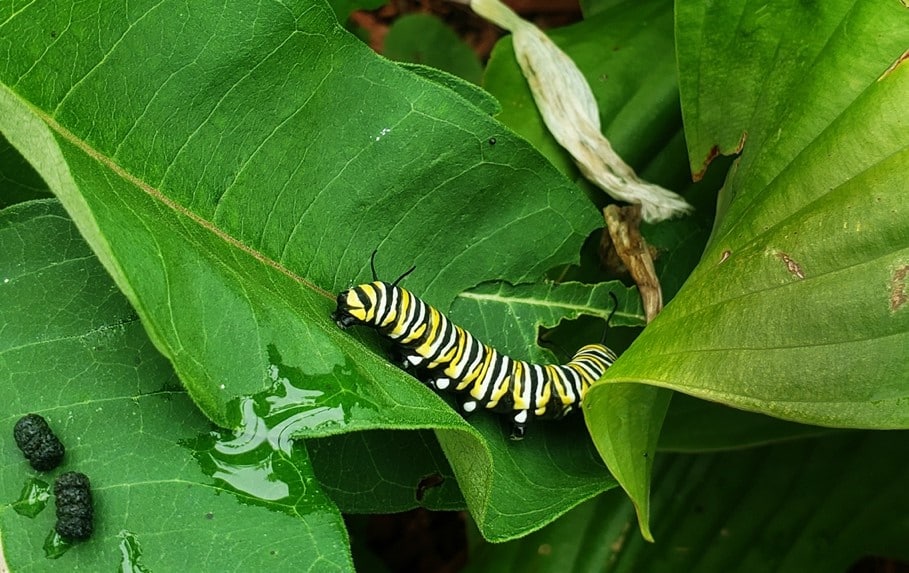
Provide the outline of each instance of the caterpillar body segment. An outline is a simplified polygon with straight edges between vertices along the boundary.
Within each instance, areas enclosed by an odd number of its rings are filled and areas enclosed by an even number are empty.
[[[510,415],[513,423],[513,440],[523,437],[526,425],[534,419],[559,419],[579,406],[589,388],[616,359],[615,354],[603,344],[591,344],[580,348],[568,363],[561,365],[538,365],[510,358],[478,340],[470,333],[454,324],[444,315],[407,290],[394,284],[376,280],[341,292],[337,298],[337,307],[332,317],[341,328],[357,325],[371,326],[396,343],[400,349],[405,367],[416,368],[426,374],[424,381],[434,389],[453,392],[460,396],[462,412],[469,414],[481,408]]]

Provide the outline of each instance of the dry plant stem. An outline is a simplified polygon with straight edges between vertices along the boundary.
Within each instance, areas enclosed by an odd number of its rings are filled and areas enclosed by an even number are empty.
[[[650,323],[663,307],[661,287],[656,274],[650,250],[640,232],[641,210],[639,206],[633,205],[620,208],[616,205],[609,205],[603,210],[606,226],[614,248],[619,257],[627,268],[638,287],[641,296],[647,322]]]
[[[521,18],[498,0],[470,0],[470,6],[478,14],[512,33],[515,56],[530,87],[535,101],[547,127],[559,144],[569,152],[583,175],[614,198],[640,206],[643,219],[651,223],[669,219],[689,212],[693,209],[682,197],[659,186],[640,179],[629,165],[622,160],[602,133],[598,107],[590,86],[571,58],[553,43],[544,32],[531,23]]]

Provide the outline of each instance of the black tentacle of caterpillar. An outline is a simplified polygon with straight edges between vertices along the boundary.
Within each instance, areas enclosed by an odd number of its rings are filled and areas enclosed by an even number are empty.
[[[590,344],[579,349],[568,363],[561,365],[539,365],[513,359],[480,342],[468,332],[454,324],[440,312],[397,284],[413,268],[392,283],[377,281],[360,285],[341,292],[337,298],[337,308],[331,316],[341,328],[357,325],[370,326],[397,344],[407,365],[419,368],[429,373],[426,383],[435,389],[454,392],[462,395],[461,408],[467,415],[482,407],[492,411],[511,414],[513,425],[512,439],[522,439],[528,423],[535,419],[559,419],[579,406],[591,384],[596,381],[615,360],[617,356],[603,344]]]

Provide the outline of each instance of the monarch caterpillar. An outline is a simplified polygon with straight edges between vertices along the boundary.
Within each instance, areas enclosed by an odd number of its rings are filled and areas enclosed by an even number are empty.
[[[65,449],[60,441],[50,428],[45,419],[37,414],[28,414],[17,421],[14,427],[14,438],[18,446],[35,470],[44,471],[51,470],[58,466],[64,457]]]
[[[467,415],[482,407],[497,412],[511,414],[513,425],[512,440],[523,439],[526,425],[533,419],[558,419],[568,414],[580,404],[590,385],[597,380],[616,359],[616,355],[602,343],[583,346],[565,365],[537,365],[505,356],[450,321],[446,316],[397,284],[412,271],[413,267],[392,283],[377,280],[374,266],[375,251],[371,260],[374,282],[359,285],[339,293],[332,317],[342,329],[355,325],[368,325],[396,343],[401,350],[405,366],[421,368],[427,375],[425,382],[435,389],[451,391],[462,395],[461,408]]]
[[[56,511],[57,521],[55,525],[55,531],[63,538],[67,540],[76,540],[87,539],[93,532],[93,515],[92,498],[89,479],[86,475],[78,472],[65,472],[56,479],[54,485],[54,492],[56,499]]]

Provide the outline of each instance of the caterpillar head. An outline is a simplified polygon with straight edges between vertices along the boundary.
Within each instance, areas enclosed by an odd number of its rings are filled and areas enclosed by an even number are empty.
[[[340,292],[337,298],[337,306],[331,317],[340,328],[344,329],[350,326],[366,322],[367,314],[370,309],[372,304],[368,297],[362,296],[362,289],[358,288],[353,288]]]

